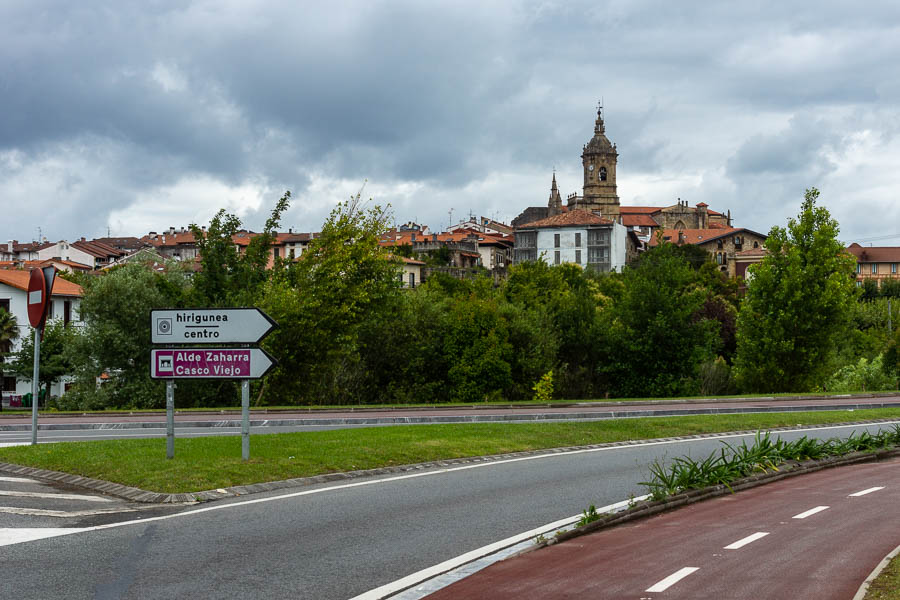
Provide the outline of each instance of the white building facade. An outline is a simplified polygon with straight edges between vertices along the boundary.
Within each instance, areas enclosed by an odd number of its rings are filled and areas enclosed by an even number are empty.
[[[9,351],[14,353],[19,351],[25,338],[33,335],[27,312],[27,289],[30,271],[18,270],[0,270],[0,307],[13,315],[16,319],[19,331],[18,339],[13,340]],[[47,320],[60,320],[68,326],[81,326],[80,313],[80,305],[82,294],[82,287],[57,277],[53,289]],[[32,391],[32,380],[14,377],[5,372],[0,379],[0,390],[4,406],[9,406],[11,399],[19,398]],[[72,382],[70,377],[64,377],[50,387],[50,396],[58,396],[64,394],[66,383]]]
[[[586,210],[576,209],[549,217],[517,228],[515,236],[515,263],[531,260],[542,260],[553,265],[571,263],[602,272],[622,271],[626,262],[627,228],[619,223],[606,219]]]

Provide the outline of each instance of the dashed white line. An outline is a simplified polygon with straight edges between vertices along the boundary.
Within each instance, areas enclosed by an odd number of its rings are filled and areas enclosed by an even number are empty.
[[[767,532],[757,532],[753,534],[724,547],[724,549],[732,550],[739,549],[770,534]]]
[[[831,508],[828,506],[819,506],[799,514],[792,517],[794,519],[804,519],[808,517],[828,509]]]
[[[0,476],[0,481],[8,482],[23,483],[39,483],[35,480],[26,478],[10,477]]]
[[[874,487],[863,490],[855,493],[849,494],[848,498],[849,497],[859,497],[877,491],[884,489],[884,486]]]
[[[685,567],[670,575],[644,591],[648,592],[662,592],[681,580],[700,569],[696,567]]]
[[[98,502],[112,502],[113,499],[96,496],[74,494],[52,493],[26,492],[10,491],[0,490],[0,496],[36,498],[72,500],[80,500]]]

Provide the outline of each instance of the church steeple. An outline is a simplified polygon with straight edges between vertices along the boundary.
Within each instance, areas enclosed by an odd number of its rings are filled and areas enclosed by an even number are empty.
[[[618,153],[615,145],[611,143],[605,134],[605,127],[602,102],[599,102],[593,137],[584,147],[582,156],[584,175],[583,199],[585,208],[599,214],[604,217],[615,220],[619,215],[619,201],[616,188],[616,169]]]
[[[562,213],[562,204],[561,197],[559,193],[555,176],[555,171],[554,169],[552,180],[551,190],[548,205],[548,216],[553,216]]]

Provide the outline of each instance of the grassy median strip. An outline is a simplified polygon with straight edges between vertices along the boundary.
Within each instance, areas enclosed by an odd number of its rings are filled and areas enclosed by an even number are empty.
[[[826,424],[873,419],[900,418],[900,407],[870,410],[687,416],[660,418],[641,418],[583,422],[507,424],[499,423],[376,427],[313,432],[254,435],[251,439],[251,461],[242,462],[239,436],[176,439],[174,460],[165,459],[165,439],[139,439],[60,443],[0,448],[0,461],[71,473],[164,493],[180,493],[323,474],[448,459],[570,446],[740,430],[752,430],[808,424]]]
[[[871,584],[863,600],[900,600],[900,557],[895,557]]]

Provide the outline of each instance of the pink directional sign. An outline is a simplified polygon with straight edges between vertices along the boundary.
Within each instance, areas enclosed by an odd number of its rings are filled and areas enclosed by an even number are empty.
[[[200,379],[221,378],[252,379],[262,377],[275,363],[263,350],[256,348],[226,349],[215,348],[188,348],[184,349],[159,349],[151,351],[151,378],[195,378]]]

